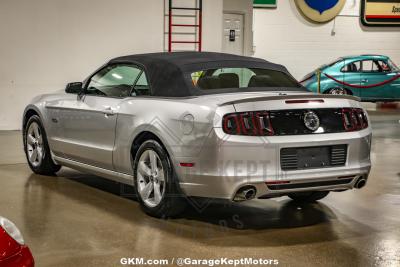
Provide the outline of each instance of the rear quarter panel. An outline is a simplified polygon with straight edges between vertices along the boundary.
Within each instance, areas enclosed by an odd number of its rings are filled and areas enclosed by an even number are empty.
[[[179,158],[192,157],[199,153],[205,140],[212,130],[213,122],[215,115],[215,109],[207,105],[194,104],[184,100],[177,100],[154,98],[129,98],[121,104],[120,110],[117,121],[115,146],[113,160],[114,166],[117,171],[129,174],[132,174],[132,167],[131,150],[133,142],[142,132],[150,132],[156,135],[162,142],[173,161]]]

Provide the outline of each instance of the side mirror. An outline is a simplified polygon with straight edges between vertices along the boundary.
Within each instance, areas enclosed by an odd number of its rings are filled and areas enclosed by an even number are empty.
[[[68,83],[65,89],[65,92],[69,94],[80,94],[82,91],[83,83],[81,82],[74,82],[72,83]]]

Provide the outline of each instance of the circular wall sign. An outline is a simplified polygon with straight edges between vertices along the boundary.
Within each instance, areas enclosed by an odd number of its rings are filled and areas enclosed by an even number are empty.
[[[304,15],[311,20],[317,22],[326,22],[331,20],[337,16],[341,11],[345,4],[346,0],[295,0],[298,7]]]

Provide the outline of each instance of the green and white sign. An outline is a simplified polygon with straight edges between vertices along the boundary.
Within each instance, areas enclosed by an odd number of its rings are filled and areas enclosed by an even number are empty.
[[[254,2],[253,6],[256,8],[272,8],[277,7],[277,0],[253,0]]]

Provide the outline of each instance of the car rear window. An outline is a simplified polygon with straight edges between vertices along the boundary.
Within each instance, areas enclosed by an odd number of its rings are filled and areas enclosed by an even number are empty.
[[[235,68],[234,68],[221,68],[217,69],[211,69],[198,71],[191,74],[192,81],[194,85],[203,90],[233,89],[266,88],[280,88],[277,90],[283,90],[286,88],[301,88],[302,86],[292,77],[283,72],[274,70],[266,69]]]

